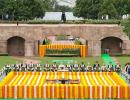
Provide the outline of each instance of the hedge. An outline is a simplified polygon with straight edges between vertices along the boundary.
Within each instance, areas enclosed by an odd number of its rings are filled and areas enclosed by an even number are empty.
[[[8,53],[0,53],[0,56],[9,56]]]
[[[84,20],[67,20],[66,23],[63,23],[66,24],[119,24],[124,20],[115,20],[117,19],[113,20],[115,19],[111,20],[96,20],[86,19]],[[47,20],[49,21],[41,20],[29,20],[27,21],[18,21],[19,23],[24,24],[63,24],[61,21],[51,20],[52,21]],[[17,23],[17,21],[10,21],[4,20],[0,20],[0,23],[9,23],[7,24]]]
[[[27,24],[27,21],[15,21],[4,20],[0,20],[0,23],[3,24],[17,24],[17,22],[19,22],[19,24]]]
[[[60,49],[62,50],[56,49],[46,49],[46,55],[76,55],[80,56],[80,49]]]
[[[45,39],[44,39],[42,44],[44,45],[48,45],[51,44],[51,40],[47,38]]]
[[[86,20],[85,23],[88,24],[119,24],[123,21],[119,20]]]
[[[60,41],[61,40],[68,40],[68,36],[63,34],[59,35],[57,35],[56,38],[56,40]]]
[[[82,41],[81,43],[80,39],[75,39],[75,45],[82,45]]]
[[[70,20],[66,21],[67,22],[63,24],[119,24],[123,21],[119,20],[96,20],[87,19],[83,20]],[[60,24],[63,22],[59,21],[52,21],[54,20],[50,21],[38,20],[32,20],[28,21],[28,24]]]

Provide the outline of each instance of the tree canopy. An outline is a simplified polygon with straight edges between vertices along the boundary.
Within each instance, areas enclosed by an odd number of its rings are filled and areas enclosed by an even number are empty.
[[[79,17],[88,18],[94,19],[98,18],[98,15],[99,9],[101,5],[101,0],[76,0],[76,7],[74,9],[74,14]]]
[[[63,12],[68,11],[72,11],[72,9],[70,7],[66,6],[62,6],[58,4],[56,0],[0,0],[0,19],[16,20],[26,20],[30,19],[39,18],[44,16],[45,12],[50,11],[61,11]]]
[[[123,30],[127,35],[127,37],[128,35],[130,40],[130,16],[127,21],[126,19],[122,24],[123,27],[124,25]]]
[[[44,15],[45,11],[47,11],[51,9],[52,9],[53,3],[52,5],[52,0],[0,0],[0,15],[3,20],[5,16],[6,17],[7,17],[11,20],[25,20],[37,18],[45,16]]]
[[[125,14],[129,14],[130,12],[130,0],[76,0],[76,6],[74,8],[74,13],[76,16],[90,19],[97,19],[102,17],[100,16],[108,15],[110,19],[119,19]]]

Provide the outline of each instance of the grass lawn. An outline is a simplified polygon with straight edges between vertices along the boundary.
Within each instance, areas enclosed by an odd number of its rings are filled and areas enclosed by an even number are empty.
[[[63,64],[69,63],[67,62],[70,61],[70,64],[74,64],[76,61],[78,64],[82,64],[80,63],[83,62],[87,65],[89,63],[93,65],[96,61],[100,61],[99,62],[102,66],[103,62],[103,61],[101,57],[88,57],[84,58],[76,57],[43,57],[45,58],[40,58],[41,62],[41,64],[44,64],[42,65],[46,64],[47,60],[50,64],[53,64],[53,62],[57,61],[59,65],[60,64],[62,63]],[[59,60],[60,60],[60,61],[59,62]]]
[[[10,56],[0,56],[0,69],[1,69],[5,66],[3,65],[10,64],[14,64],[19,62],[21,61]]]
[[[62,64],[60,63],[67,64],[69,60],[70,62],[71,60],[70,64],[74,64],[76,61],[78,64],[82,64],[80,63],[83,62],[87,65],[89,63],[93,65],[95,62],[95,61],[99,61],[99,62],[102,66],[103,61],[101,57],[88,57],[84,58],[76,57],[46,57],[42,58],[38,58],[37,60],[40,60],[42,65],[44,65],[48,62],[47,61],[51,64],[54,64],[52,63],[56,61],[53,61],[56,60],[57,61],[58,59],[57,65],[58,64]],[[7,64],[11,64],[20,63],[21,61],[15,57],[16,58],[9,56],[0,56],[0,68],[1,70],[3,66]],[[35,59],[35,56],[34,58],[30,57],[32,58],[27,58],[30,59]],[[62,61],[59,61],[60,60]]]
[[[115,57],[120,63],[123,67],[126,63],[128,63],[129,62],[130,64],[130,56],[122,56],[120,57]]]
[[[44,57],[42,58],[37,58],[37,60],[40,60],[42,65],[44,65],[48,62],[47,61],[51,64],[53,64],[53,62],[57,61],[58,64],[62,64],[60,63],[64,64],[68,64],[66,63],[70,62],[70,64],[74,64],[76,61],[78,64],[82,64],[80,63],[83,62],[87,65],[89,62],[92,66],[96,61],[99,61],[100,65],[104,64],[103,63],[103,59],[100,57],[88,57],[84,58],[76,57]],[[0,56],[0,70],[4,65],[9,64],[14,64],[22,61],[20,61],[20,60],[15,57],[16,58],[9,56]],[[115,57],[117,60],[117,62],[118,60],[123,67],[125,65],[125,63],[130,62],[130,56],[123,56],[121,57]],[[35,59],[35,56],[34,58],[30,57],[27,58],[30,59]]]

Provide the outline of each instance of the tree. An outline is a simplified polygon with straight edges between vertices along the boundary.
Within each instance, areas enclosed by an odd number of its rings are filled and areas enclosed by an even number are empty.
[[[54,11],[59,12],[67,12],[72,11],[72,8],[68,6],[60,5],[56,5],[54,9]]]
[[[129,16],[128,20],[124,21],[125,22],[121,25],[125,26],[123,27],[124,29],[123,28],[124,31],[127,35],[127,37],[128,35],[130,40],[130,18]]]
[[[130,0],[113,0],[115,8],[116,8],[118,14],[118,18],[120,18],[121,19],[123,15],[128,14],[130,13]]]
[[[98,18],[98,14],[100,10],[100,7],[102,3],[102,0],[76,0],[76,6],[74,8],[74,15],[80,17],[93,19],[97,19]]]
[[[74,15],[77,15],[75,16],[91,19],[97,19],[101,17],[103,15],[109,15],[109,18],[112,19],[121,19],[123,15],[128,14],[130,14],[130,0],[76,0],[76,6],[74,8]]]
[[[99,14],[98,13],[99,17],[100,17],[104,15],[108,15],[110,19],[116,19],[117,17],[117,11],[114,5],[112,0],[104,0],[103,5],[102,3],[101,8]]]
[[[45,11],[49,10],[52,7],[50,6],[52,2],[51,1],[53,0],[0,0],[0,15],[4,15],[4,17],[7,13],[11,18],[13,20],[25,20],[37,18],[45,16],[44,15]]]
[[[5,0],[0,0],[0,18],[3,19],[4,12],[5,4]]]
[[[39,1],[35,0],[29,0],[28,2],[28,0],[24,3],[26,3],[25,6],[28,7],[29,11],[30,9],[30,13],[32,18],[39,17],[43,16],[45,11],[46,10],[42,8],[44,7],[41,6],[43,6]]]
[[[2,18],[3,20],[5,16],[8,15],[9,15],[10,18],[13,13],[15,8],[14,7],[15,5],[14,4],[15,0],[2,0],[0,1],[1,7],[1,13],[3,17]]]
[[[42,7],[44,10],[45,11],[52,11],[54,8],[56,1],[57,0],[39,0],[40,4],[41,2]]]

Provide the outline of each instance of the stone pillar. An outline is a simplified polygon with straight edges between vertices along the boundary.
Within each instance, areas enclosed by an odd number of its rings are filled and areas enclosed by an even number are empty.
[[[123,40],[122,49],[122,53],[125,55],[129,55],[130,53],[130,41],[128,40],[124,41]]]
[[[93,43],[90,39],[88,42],[88,56],[92,56],[93,50]]]
[[[35,56],[38,56],[38,40],[36,40],[34,44],[35,45],[34,52]]]
[[[5,40],[1,41],[0,42],[0,53],[3,54],[8,53],[7,50],[7,41]]]
[[[101,56],[101,41],[99,40],[100,41],[95,40],[97,41],[92,41],[94,42],[93,45],[93,50],[94,48],[93,52],[93,56]]]
[[[34,42],[35,41],[25,41],[25,56],[34,56],[34,44],[35,46]]]
[[[90,40],[92,41],[88,41],[88,53],[89,55],[87,56],[101,56],[101,41],[96,40],[94,41]]]

